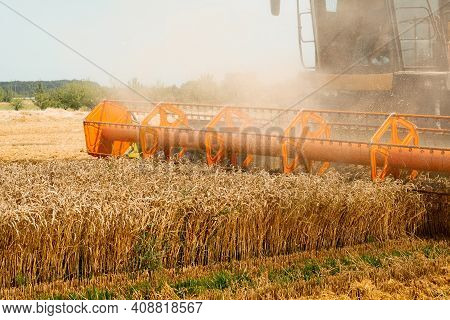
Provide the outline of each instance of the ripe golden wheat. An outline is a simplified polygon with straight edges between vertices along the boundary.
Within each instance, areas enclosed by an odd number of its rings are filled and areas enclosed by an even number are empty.
[[[126,272],[155,268],[160,264],[165,267],[178,267],[285,254],[305,250],[337,247],[362,243],[372,239],[382,241],[414,234],[426,218],[426,204],[422,195],[409,191],[413,186],[391,181],[377,184],[360,180],[349,182],[347,178],[337,173],[330,173],[323,177],[304,175],[270,175],[265,172],[243,173],[186,163],[166,164],[149,161],[103,160],[61,161],[34,163],[25,162],[0,164],[0,287],[16,286],[19,278],[31,283],[87,277],[100,274]]]

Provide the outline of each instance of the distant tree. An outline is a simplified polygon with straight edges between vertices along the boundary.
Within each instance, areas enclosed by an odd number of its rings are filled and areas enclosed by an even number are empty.
[[[44,90],[42,84],[39,84],[34,94],[34,98],[33,103],[38,107],[43,110],[49,108],[61,108],[62,106],[56,97],[56,90],[58,89]]]
[[[132,80],[128,82],[128,86],[132,88],[132,89],[139,90],[143,89],[144,88],[143,84],[139,82],[138,78],[133,78]]]
[[[180,86],[180,91],[181,99],[185,101],[193,102],[216,103],[220,103],[221,99],[220,87],[211,75],[203,75],[197,80],[187,82]]]
[[[18,111],[23,108],[24,104],[23,106],[23,100],[19,98],[14,98],[16,99],[12,99],[10,103],[12,107],[13,107],[15,111]]]
[[[57,80],[55,81],[22,81],[4,82],[0,82],[0,86],[5,90],[8,89],[12,90],[14,88],[14,92],[16,96],[25,97],[32,97],[36,90],[37,86],[41,85],[45,90],[51,89],[55,89],[63,86],[71,82],[77,82],[77,80]]]
[[[39,82],[38,84],[37,82],[35,89],[34,94],[40,94],[44,92],[44,87],[42,83],[43,82]]]
[[[43,89],[41,85],[37,87],[35,93],[34,102],[40,109],[55,108],[69,109],[78,110],[83,107],[90,108],[94,107],[102,98],[104,93],[100,86],[91,82],[83,81],[78,81],[76,82],[70,82],[59,88],[48,90]]]
[[[14,94],[12,90],[8,89],[4,89],[0,87],[0,102],[6,102],[10,103],[14,96]]]
[[[152,98],[153,100],[158,101],[180,101],[180,89],[176,86],[174,85],[170,86],[166,86],[163,84],[159,82],[157,82],[154,86],[150,87],[148,91],[147,92],[147,96]]]

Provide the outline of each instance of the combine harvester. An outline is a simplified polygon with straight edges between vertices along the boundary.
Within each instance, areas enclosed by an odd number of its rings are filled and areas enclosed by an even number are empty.
[[[125,103],[116,101],[103,101],[85,118],[84,127],[88,153],[95,157],[119,157],[123,156],[149,158],[162,151],[168,160],[175,156],[179,158],[192,151],[204,152],[208,165],[218,164],[228,158],[233,166],[246,168],[251,165],[255,156],[282,158],[282,172],[291,173],[303,166],[307,172],[321,174],[327,170],[331,163],[336,163],[371,166],[372,179],[383,179],[390,174],[399,177],[401,170],[405,170],[413,178],[421,171],[450,173],[450,129],[436,128],[435,123],[450,125],[450,116],[403,114],[391,114],[368,112],[305,110],[296,111],[266,108],[246,108],[193,104],[159,103],[149,113],[142,108],[129,108]],[[440,147],[435,146],[440,142],[445,145]],[[134,101],[128,105],[137,105]]]
[[[178,149],[177,158],[193,151],[203,152],[209,165],[221,163],[227,158],[233,166],[246,168],[262,158],[280,158],[282,172],[291,173],[302,167],[308,172],[322,174],[334,163],[370,166],[373,180],[383,179],[389,175],[399,177],[403,169],[412,179],[421,171],[450,173],[450,123],[449,76],[450,0],[298,0],[299,39],[301,58],[304,68],[303,77],[314,89],[288,109],[238,107],[192,104],[161,103],[157,104],[110,101],[101,102],[85,119],[84,126],[88,153],[96,157],[123,156],[149,158],[162,151],[169,160]],[[273,15],[280,13],[280,0],[271,0]],[[370,112],[381,101],[383,112]],[[308,105],[320,106],[312,110],[308,109]]]

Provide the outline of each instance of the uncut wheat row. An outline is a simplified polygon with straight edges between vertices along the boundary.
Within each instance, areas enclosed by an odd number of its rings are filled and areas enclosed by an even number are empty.
[[[426,214],[426,205],[421,195],[410,191],[411,186],[397,182],[373,183],[369,181],[348,181],[348,177],[332,172],[322,177],[306,175],[271,175],[265,172],[236,172],[189,163],[171,164],[148,161],[102,160],[54,161],[35,163],[0,163],[0,286],[5,287],[16,286],[23,282],[30,283],[88,277],[98,274],[150,270],[160,267],[181,267],[257,257],[287,254],[303,250],[339,247],[377,240],[383,241],[413,234],[423,221]]]

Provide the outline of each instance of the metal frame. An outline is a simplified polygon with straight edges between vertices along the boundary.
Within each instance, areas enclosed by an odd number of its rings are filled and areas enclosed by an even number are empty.
[[[396,58],[394,63],[393,70],[399,71],[433,69],[440,69],[444,66],[447,71],[449,66],[446,51],[447,53],[447,46],[446,39],[443,34],[441,26],[436,20],[430,4],[428,0],[425,1],[429,7],[416,7],[418,8],[422,8],[427,11],[430,24],[433,28],[436,37],[439,44],[439,52],[433,52],[436,65],[432,66],[406,66],[404,60],[403,55],[402,44],[399,35],[397,12],[398,8],[417,8],[415,7],[397,7],[395,4],[395,0],[385,0],[387,10],[388,10],[392,27],[393,40],[395,43],[395,54]],[[302,10],[300,3],[301,0],[297,0],[297,13],[299,47],[301,64],[304,69],[309,70],[319,70],[321,65],[319,52],[320,48],[318,48],[320,39],[317,39],[317,23],[314,0],[309,0],[310,10]],[[302,34],[302,25],[301,16],[311,14],[314,41],[304,41]],[[313,43],[315,52],[315,66],[313,67],[306,66],[304,56],[303,44],[307,44],[308,43]]]
[[[432,10],[428,0],[426,1],[429,7],[419,6],[416,7],[412,6],[398,7],[393,4],[394,16],[397,18],[391,23],[395,23],[398,31],[398,25],[404,21],[399,21],[397,17],[397,11],[401,9],[408,10],[418,9],[422,9],[426,11],[428,16],[429,22],[429,26],[432,27],[434,32],[433,37],[431,37],[431,29],[429,39],[421,39],[421,40],[430,42],[430,49],[433,55],[433,59],[436,63],[438,59],[440,61],[442,57],[440,56],[441,52],[438,53],[434,52],[433,53],[432,42],[436,38],[440,44],[442,42],[442,38],[440,35],[439,29],[437,24],[432,13]],[[399,35],[399,37],[397,37],[400,44],[400,51],[399,53],[402,58],[403,64],[403,70],[416,70],[434,68],[439,68],[440,63],[433,65],[422,66],[418,65],[406,66],[404,62],[403,54],[404,50],[403,51],[402,41],[414,41],[415,49],[414,49],[416,57],[415,56],[415,61],[417,64],[417,36],[413,39],[401,39]],[[414,30],[416,33],[418,24],[415,22]],[[417,18],[417,20],[424,20],[424,18]],[[442,50],[441,45],[439,45],[440,51]],[[439,53],[439,57],[434,56]],[[396,0],[392,0],[393,2]]]
[[[317,47],[316,36],[316,19],[314,19],[314,7],[313,0],[309,0],[310,6],[310,11],[301,11],[300,0],[297,0],[297,9],[298,33],[299,43],[300,57],[301,63],[303,68],[307,70],[316,70],[318,64],[319,59]],[[303,29],[301,19],[302,16],[307,14],[311,15],[312,26],[313,30],[313,36],[314,40],[310,41],[303,41],[302,30]],[[311,67],[306,66],[305,63],[303,51],[303,44],[307,43],[313,43],[315,52],[315,66]]]

